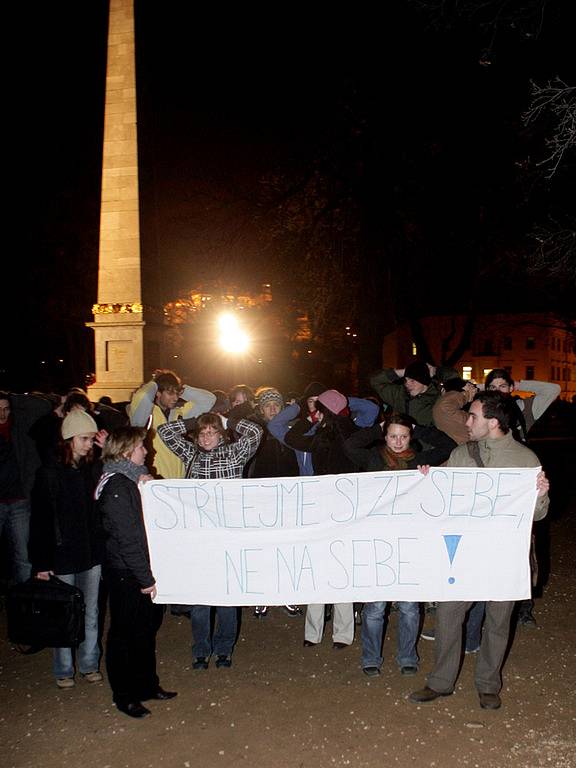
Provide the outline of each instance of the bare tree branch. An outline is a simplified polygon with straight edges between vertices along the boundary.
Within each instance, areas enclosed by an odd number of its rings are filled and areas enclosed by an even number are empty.
[[[532,101],[529,109],[525,111],[522,117],[525,125],[535,122],[545,116],[550,116],[554,122],[554,127],[551,136],[546,139],[547,156],[537,164],[548,167],[546,178],[551,179],[557,171],[560,165],[566,160],[566,156],[576,145],[576,87],[569,86],[558,77],[543,87],[532,81]]]

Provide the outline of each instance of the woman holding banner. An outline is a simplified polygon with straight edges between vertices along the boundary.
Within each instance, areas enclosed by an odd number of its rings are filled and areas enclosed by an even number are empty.
[[[237,417],[237,406],[230,411],[228,418],[215,413],[204,413],[196,419],[182,419],[158,426],[158,433],[163,442],[185,463],[185,478],[204,479],[241,478],[245,466],[256,452],[263,433],[262,427],[246,419]],[[229,668],[232,664],[232,656],[237,634],[237,607],[216,606],[217,626],[211,638],[211,605],[193,605],[190,612],[193,637],[193,669],[207,669],[212,654],[217,655],[216,668]],[[238,439],[232,443],[228,430],[234,430]],[[193,436],[191,441],[185,436],[188,432]]]
[[[96,491],[103,526],[106,536],[103,574],[109,590],[110,623],[106,651],[106,665],[114,702],[120,711],[134,718],[142,718],[152,713],[140,702],[151,700],[169,700],[178,694],[161,689],[156,671],[156,635],[163,619],[163,606],[152,603],[156,593],[155,580],[151,570],[140,495],[138,484],[152,478],[145,464],[147,451],[144,445],[146,430],[135,427],[122,427],[108,436],[103,451],[103,473]]]
[[[413,469],[443,463],[457,444],[444,433],[433,427],[414,427],[411,418],[407,415],[393,413],[383,422],[357,432],[349,437],[344,446],[347,455],[360,471],[395,471]],[[367,676],[379,676],[382,663],[382,649],[387,601],[367,602],[363,608],[362,627],[362,669]],[[402,675],[417,675],[419,658],[416,649],[420,620],[420,605],[416,602],[398,601],[399,617],[396,660]],[[416,439],[430,447],[424,451]]]

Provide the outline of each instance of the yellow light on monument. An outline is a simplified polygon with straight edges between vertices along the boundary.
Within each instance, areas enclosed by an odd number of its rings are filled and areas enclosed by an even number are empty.
[[[237,318],[233,315],[229,314],[224,314],[219,319],[220,335],[219,342],[222,349],[228,353],[233,354],[243,354],[248,348],[249,344],[249,340],[247,335],[239,326]]]

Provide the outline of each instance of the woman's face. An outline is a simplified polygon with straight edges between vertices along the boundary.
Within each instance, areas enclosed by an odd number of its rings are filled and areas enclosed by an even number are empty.
[[[310,413],[312,413],[317,410],[316,409],[316,401],[318,400],[318,396],[314,396],[307,398],[306,403],[307,401],[307,406]]]
[[[132,451],[126,456],[131,462],[139,466],[143,466],[145,463],[145,459],[147,454],[147,450],[144,445],[143,441],[139,441]]]
[[[71,439],[72,456],[74,461],[77,461],[87,456],[92,449],[96,433],[88,433],[75,436]]]
[[[400,453],[409,448],[411,433],[409,427],[397,424],[392,424],[388,426],[385,438],[385,442],[388,448],[394,452]]]
[[[234,407],[238,405],[241,405],[247,402],[248,400],[247,394],[243,391],[237,391],[231,401],[231,406]]]
[[[218,446],[220,439],[220,432],[212,426],[206,426],[199,432],[197,440],[199,446],[203,449],[208,451],[212,450]]]

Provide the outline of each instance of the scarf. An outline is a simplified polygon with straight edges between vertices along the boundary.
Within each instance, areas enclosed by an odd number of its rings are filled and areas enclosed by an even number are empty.
[[[137,465],[127,459],[121,459],[116,461],[106,461],[103,466],[103,474],[109,474],[109,475],[117,473],[121,474],[137,484],[139,481],[141,475],[145,475],[149,473],[148,468],[144,465]]]
[[[123,475],[133,482],[138,484],[139,480],[142,475],[148,474],[148,468],[143,465],[137,465],[127,459],[122,459],[115,461],[105,461],[103,467],[103,471],[95,491],[95,498],[99,499],[103,489],[108,480],[116,473]]]
[[[384,446],[381,450],[381,454],[384,462],[387,466],[389,470],[403,470],[408,469],[408,463],[417,455],[413,449],[409,448],[401,452],[393,452],[388,446]]]

